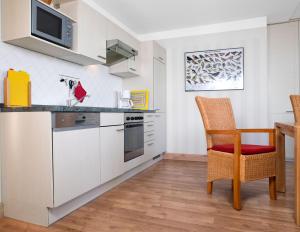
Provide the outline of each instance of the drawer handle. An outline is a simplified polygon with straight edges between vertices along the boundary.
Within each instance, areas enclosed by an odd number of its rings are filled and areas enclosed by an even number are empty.
[[[145,117],[149,117],[150,118],[154,116],[152,115],[148,115]]]
[[[115,131],[120,132],[124,131],[124,129],[118,129]]]
[[[155,125],[150,124],[146,126],[150,127],[153,127]]]
[[[129,69],[133,71],[136,72],[136,69],[132,68]]]
[[[151,143],[146,145],[151,146],[155,144],[153,143]]]
[[[146,135],[149,137],[153,136],[155,134],[148,134],[150,135]]]
[[[105,60],[106,60],[106,58],[100,55],[97,56],[97,57],[102,59]]]
[[[161,57],[159,57],[160,60],[165,60]]]

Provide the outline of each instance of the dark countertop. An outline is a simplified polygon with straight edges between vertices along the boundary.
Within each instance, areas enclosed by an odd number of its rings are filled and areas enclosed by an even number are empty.
[[[97,113],[104,112],[120,113],[127,112],[138,112],[149,113],[153,113],[156,111],[154,110],[143,110],[123,109],[116,108],[96,107],[84,107],[78,106],[72,107],[53,105],[33,105],[30,107],[4,107],[4,105],[0,103],[0,112],[86,112],[84,113],[91,112]]]

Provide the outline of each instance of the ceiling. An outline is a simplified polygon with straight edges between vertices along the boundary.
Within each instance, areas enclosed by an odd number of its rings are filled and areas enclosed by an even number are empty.
[[[134,32],[140,35],[172,30],[187,28],[233,21],[248,19],[258,17],[267,16],[268,23],[274,23],[287,21],[291,19],[300,17],[300,0],[92,0],[96,3],[104,10],[108,12],[115,18]]]

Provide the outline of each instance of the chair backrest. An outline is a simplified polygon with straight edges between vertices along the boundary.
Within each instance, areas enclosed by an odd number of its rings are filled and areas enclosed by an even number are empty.
[[[300,123],[300,95],[291,95],[290,97],[294,113],[295,122],[298,123]]]
[[[202,118],[204,124],[205,130],[232,130],[236,129],[236,126],[233,112],[231,103],[229,98],[208,98],[197,96],[196,98],[196,102],[200,111]],[[230,135],[217,135],[209,136],[206,134],[208,148],[210,148],[214,145],[221,144],[232,144],[234,138]]]

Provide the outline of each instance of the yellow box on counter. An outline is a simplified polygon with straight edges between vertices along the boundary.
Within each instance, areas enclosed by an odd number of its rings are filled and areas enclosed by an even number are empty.
[[[133,107],[131,108],[135,109],[144,110],[148,110],[149,108],[149,91],[147,90],[135,90],[131,91],[131,99],[133,103]]]
[[[11,69],[7,72],[7,76],[4,80],[4,105],[7,107],[27,107],[31,106],[31,85],[30,78],[29,74],[24,71],[16,71],[12,69]]]

